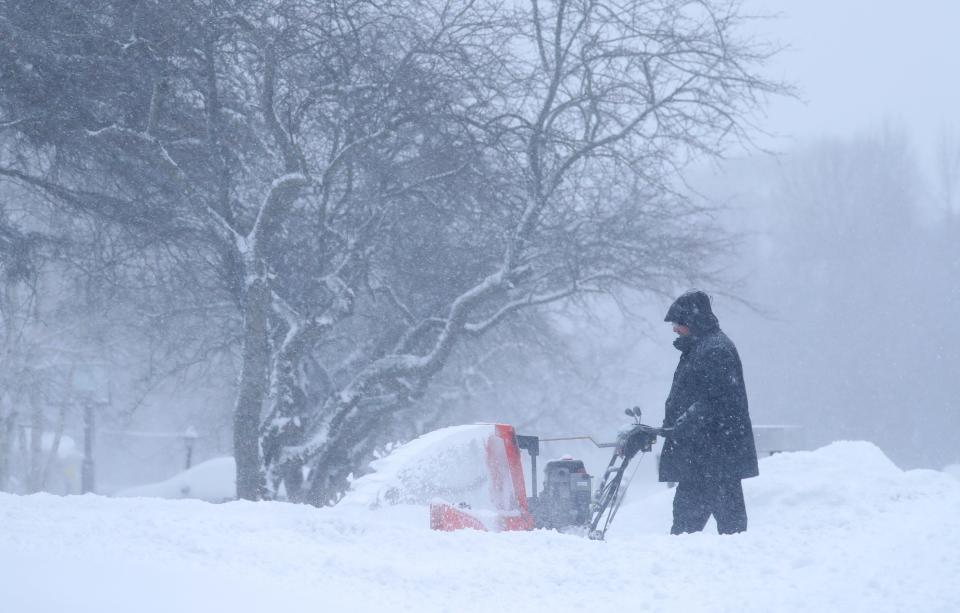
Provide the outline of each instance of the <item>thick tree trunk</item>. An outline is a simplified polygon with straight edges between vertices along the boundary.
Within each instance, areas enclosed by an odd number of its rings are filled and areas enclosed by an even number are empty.
[[[262,479],[259,444],[259,433],[261,414],[267,386],[267,371],[269,363],[269,352],[267,332],[267,318],[270,296],[266,281],[261,275],[247,283],[244,305],[244,340],[242,356],[242,370],[234,419],[234,453],[236,464],[237,497],[241,499],[260,500],[262,489]]]
[[[296,502],[300,502],[300,488],[302,484],[302,461],[298,458],[285,458],[283,452],[286,447],[302,445],[305,424],[304,405],[304,395],[297,379],[297,365],[302,357],[301,353],[302,343],[286,342],[278,355],[273,366],[270,397],[271,401],[270,421],[262,439],[267,495],[274,499],[282,482],[288,499]]]
[[[319,474],[312,474],[310,478],[310,487],[305,491],[301,491],[299,501],[316,506],[328,506],[336,503],[343,494],[348,485],[347,479],[357,466],[363,466],[367,462],[358,462],[342,454],[321,465],[317,465],[314,469]]]

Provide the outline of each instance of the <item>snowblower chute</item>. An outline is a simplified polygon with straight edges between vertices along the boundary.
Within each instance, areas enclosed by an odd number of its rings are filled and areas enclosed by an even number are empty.
[[[534,528],[534,522],[528,508],[521,459],[514,428],[508,425],[492,425],[492,431],[484,443],[485,474],[476,475],[472,482],[464,483],[462,489],[450,491],[448,495],[464,494],[461,501],[433,501],[430,506],[430,523],[432,529],[448,531],[466,528],[495,531],[508,530],[530,530]],[[479,428],[491,427],[482,424]]]

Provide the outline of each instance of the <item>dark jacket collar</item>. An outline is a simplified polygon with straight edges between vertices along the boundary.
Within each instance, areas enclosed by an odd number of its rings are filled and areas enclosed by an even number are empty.
[[[674,340],[673,345],[684,354],[695,348],[698,345],[707,337],[715,333],[720,331],[719,324],[709,328],[704,332],[692,332],[685,336],[679,336]]]

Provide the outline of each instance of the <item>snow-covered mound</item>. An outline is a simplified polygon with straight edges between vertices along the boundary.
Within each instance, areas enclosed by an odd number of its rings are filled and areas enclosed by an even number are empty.
[[[960,482],[941,471],[900,471],[871,444],[845,441],[815,451],[782,454],[761,460],[761,476],[744,482],[750,521],[748,533],[723,537],[711,532],[669,537],[671,491],[664,488],[626,502],[603,543],[549,531],[488,533],[429,531],[426,507],[406,504],[384,505],[375,510],[358,503],[323,509],[278,503],[232,502],[216,506],[197,501],[0,495],[0,603],[3,611],[117,611],[158,612],[298,610],[405,611],[804,611],[960,611]]]
[[[943,471],[951,475],[960,480],[960,464],[951,464],[944,467]]]
[[[902,471],[873,444],[861,441],[840,441],[812,452],[794,452],[777,454],[761,460],[761,477],[743,481],[751,531],[770,529],[776,531],[787,528],[793,531],[840,529],[878,519],[888,518],[892,509],[904,510],[909,502],[926,500],[934,506],[940,506],[936,499],[942,496],[944,501],[957,494],[956,485],[943,472],[928,470]],[[638,501],[629,499],[625,506],[640,504],[648,510],[632,513],[634,529],[657,532],[670,527],[672,491],[665,491]]]
[[[375,508],[385,504],[415,504],[426,505],[436,499],[467,503],[477,507],[489,506],[485,445],[494,432],[494,426],[487,424],[446,427],[427,433],[393,450],[390,454],[371,463],[372,472],[356,480],[341,504],[362,505]]]
[[[237,468],[233,457],[219,457],[200,463],[162,482],[128,488],[115,493],[114,496],[123,497],[150,497],[172,499],[190,498],[211,502],[220,502],[234,499],[236,492],[235,477]]]

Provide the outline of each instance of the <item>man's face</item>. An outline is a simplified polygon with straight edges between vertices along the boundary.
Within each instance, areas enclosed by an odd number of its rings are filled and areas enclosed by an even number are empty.
[[[682,336],[687,336],[690,332],[689,327],[679,323],[673,322],[673,330],[677,335]]]

